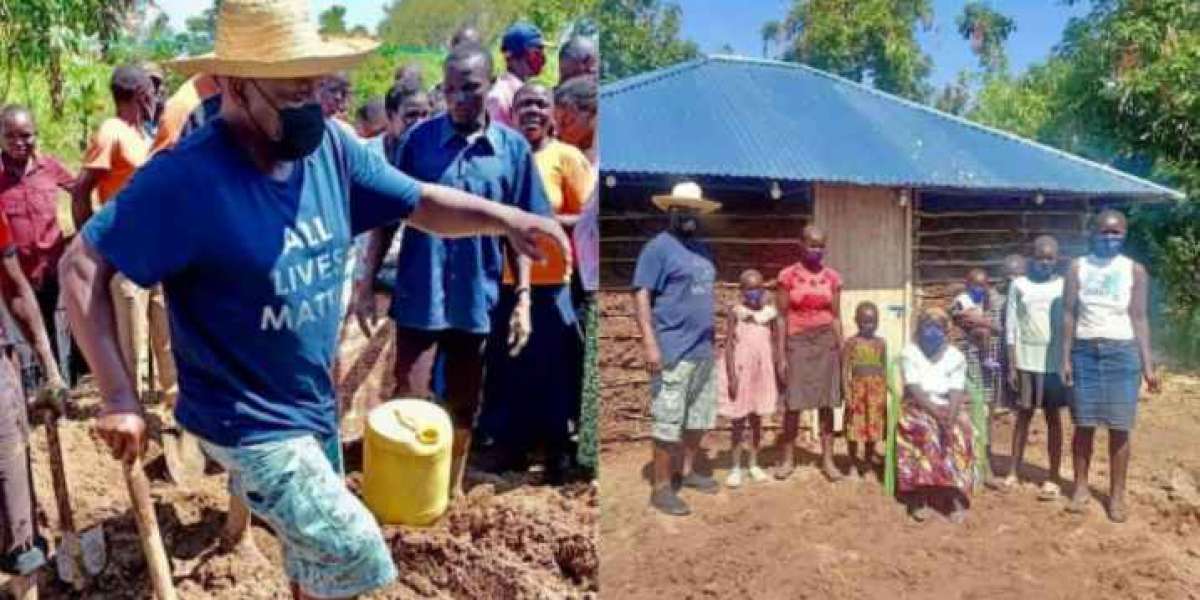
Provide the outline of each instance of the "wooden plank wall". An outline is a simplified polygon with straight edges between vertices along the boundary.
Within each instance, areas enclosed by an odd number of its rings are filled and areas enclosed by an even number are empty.
[[[985,269],[995,283],[1001,282],[1004,257],[1015,253],[1029,256],[1034,238],[1044,234],[1053,235],[1058,239],[1063,260],[1061,266],[1065,270],[1070,258],[1082,255],[1087,249],[1087,229],[1091,216],[1103,208],[1116,204],[1102,199],[1079,196],[1046,196],[1040,205],[1033,196],[975,195],[929,192],[917,193],[913,230],[915,304],[919,306],[947,304],[961,289],[964,276],[969,269],[977,267]]]

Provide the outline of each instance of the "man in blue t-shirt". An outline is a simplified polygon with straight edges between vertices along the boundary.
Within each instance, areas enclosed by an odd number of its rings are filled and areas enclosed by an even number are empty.
[[[672,481],[671,464],[681,444],[683,452],[681,486],[704,493],[717,493],[716,481],[693,471],[693,460],[705,432],[715,425],[717,404],[713,346],[714,328],[714,288],[715,271],[709,248],[697,238],[700,214],[716,211],[720,204],[703,198],[699,186],[693,183],[676,185],[671,195],[656,196],[653,202],[670,215],[670,228],[647,243],[638,257],[633,282],[639,327],[642,333],[647,366],[651,374],[652,399],[653,477],[650,505],[667,514],[679,516],[689,514],[690,509],[676,493]]]
[[[61,262],[71,324],[96,377],[105,404],[96,429],[118,458],[128,463],[140,456],[146,429],[132,381],[121,360],[108,284],[117,271],[143,287],[164,284],[179,376],[178,424],[199,437],[206,453],[229,471],[231,492],[271,525],[284,547],[285,568],[298,597],[352,597],[386,585],[397,576],[390,553],[370,512],[346,487],[340,475],[337,413],[330,370],[342,314],[342,295],[353,234],[405,219],[412,226],[444,236],[505,235],[517,252],[539,258],[536,243],[547,235],[566,248],[565,234],[553,221],[443,186],[420,183],[388,165],[322,116],[316,93],[323,74],[358,63],[369,51],[326,42],[307,59],[290,50],[309,49],[318,38],[310,22],[292,16],[306,6],[301,0],[225,1],[217,38],[235,40],[263,34],[253,26],[267,9],[297,30],[271,29],[280,40],[262,40],[262,48],[290,48],[283,56],[231,43],[210,56],[175,61],[174,68],[217,75],[222,87],[221,116],[144,166],[118,196],[90,221]]]
[[[459,494],[475,421],[479,411],[484,370],[484,346],[492,325],[505,258],[500,238],[489,236],[447,240],[422,232],[404,231],[399,255],[391,315],[396,324],[395,395],[409,397],[432,397],[435,362],[444,365],[445,398],[455,429],[452,457],[451,495]],[[526,211],[546,216],[553,215],[529,145],[520,133],[491,121],[484,107],[492,72],[491,55],[478,45],[464,44],[455,47],[444,60],[444,82],[448,111],[408,130],[391,154],[390,163],[419,180],[454,187]],[[512,313],[495,316],[510,321],[511,352],[515,354],[525,345],[530,333],[530,261],[521,257],[517,262],[516,301]],[[380,232],[368,246],[367,270],[356,289],[355,311],[366,321],[374,321],[372,282],[383,252],[390,244],[395,227]]]

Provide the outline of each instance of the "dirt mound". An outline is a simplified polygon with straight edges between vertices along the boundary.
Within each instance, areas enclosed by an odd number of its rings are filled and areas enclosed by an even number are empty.
[[[594,594],[598,584],[596,538],[599,500],[594,486],[579,483],[560,488],[536,485],[536,474],[513,475],[478,484],[440,522],[429,528],[388,527],[385,532],[401,575],[396,583],[369,597],[393,599],[428,598],[583,598]],[[156,511],[181,599],[263,599],[290,598],[283,571],[280,547],[269,530],[256,521],[252,532],[262,556],[219,551],[218,538],[228,501],[225,475],[214,472],[184,489],[167,484],[159,447],[152,442],[146,458]],[[109,564],[86,595],[114,599],[140,599],[152,596],[120,468],[90,432],[90,420],[61,421],[60,428],[77,527],[103,527],[108,541]],[[37,428],[32,437],[34,476],[42,534],[59,538],[43,429]],[[79,594],[56,581],[51,568],[41,573],[41,598],[79,598]],[[94,413],[95,397],[85,389],[82,400],[84,416]],[[148,422],[152,433],[162,427],[156,406]],[[357,474],[351,474],[352,490],[357,482]],[[355,464],[354,456],[348,456],[348,467]]]
[[[885,495],[876,476],[830,484],[816,471],[816,447],[810,448],[802,467],[790,481],[749,485],[710,496],[683,493],[694,514],[683,519],[661,516],[648,507],[648,443],[610,443],[602,449],[602,589],[619,598],[883,598],[928,596],[933,588],[939,597],[973,599],[1010,598],[1141,598],[1192,599],[1200,588],[1200,457],[1194,448],[1200,428],[1200,379],[1170,374],[1163,394],[1149,399],[1140,407],[1129,480],[1130,521],[1121,525],[1108,522],[1103,509],[1108,483],[1107,438],[1098,434],[1091,480],[1093,499],[1085,516],[1066,514],[1062,502],[1038,502],[1038,486],[1046,476],[1045,429],[1040,417],[1033,422],[1025,475],[1029,481],[1006,493],[981,492],[974,495],[966,524],[957,527],[940,518],[924,524],[913,523],[899,503]],[[713,432],[706,441],[707,467],[721,481],[729,469],[728,436]],[[996,447],[1000,469],[1007,469],[1012,417],[1002,420]],[[763,464],[775,464],[779,455],[771,448],[762,453]],[[1070,476],[1069,440],[1062,474]]]

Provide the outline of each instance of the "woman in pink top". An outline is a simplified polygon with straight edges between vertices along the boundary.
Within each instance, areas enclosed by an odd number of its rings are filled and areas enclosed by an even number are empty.
[[[785,450],[783,459],[775,474],[777,479],[787,479],[794,472],[794,445],[797,435],[800,410],[819,409],[822,456],[822,472],[832,482],[841,478],[833,462],[833,409],[840,404],[840,347],[842,336],[840,310],[841,276],[823,263],[826,240],[824,232],[816,226],[808,225],[802,232],[802,258],[799,262],[782,270],[777,277],[777,302],[780,324],[776,331],[784,332],[777,336],[777,372],[786,389],[784,397],[785,409],[781,445]]]

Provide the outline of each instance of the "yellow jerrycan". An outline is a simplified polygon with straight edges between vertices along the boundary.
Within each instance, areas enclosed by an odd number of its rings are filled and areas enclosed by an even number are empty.
[[[368,413],[363,456],[363,494],[365,503],[380,523],[425,526],[437,520],[447,510],[451,463],[452,427],[448,414],[437,404],[421,399],[397,399],[380,405]]]

